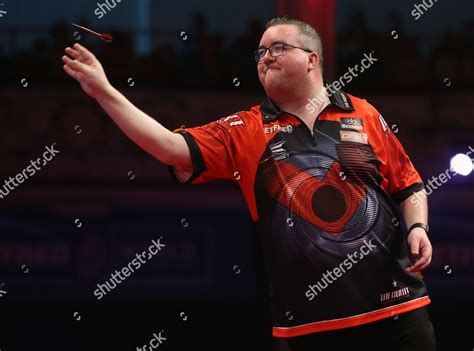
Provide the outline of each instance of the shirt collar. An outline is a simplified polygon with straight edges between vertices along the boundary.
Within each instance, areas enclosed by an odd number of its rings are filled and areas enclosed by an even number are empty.
[[[351,112],[355,110],[352,103],[350,96],[346,93],[337,89],[333,94],[328,88],[328,82],[324,81],[328,91],[328,95],[330,103],[329,106],[334,106],[339,108],[345,111]],[[281,114],[285,112],[272,100],[267,96],[265,100],[261,103],[260,107],[260,111],[264,123],[268,123],[273,121],[277,119]]]

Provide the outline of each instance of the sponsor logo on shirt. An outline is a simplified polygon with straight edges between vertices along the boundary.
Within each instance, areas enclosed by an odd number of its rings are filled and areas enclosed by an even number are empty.
[[[237,115],[233,115],[219,119],[217,122],[226,124],[230,127],[240,126],[238,125],[246,126],[245,122]]]
[[[387,123],[384,119],[382,115],[380,113],[379,118],[379,120],[383,129],[383,131],[386,135],[387,137],[390,132],[390,129]]]
[[[273,154],[274,158],[275,162],[276,161],[288,158],[289,157],[289,153],[287,151],[283,146],[286,142],[287,141],[280,141],[270,145],[270,148]]]
[[[366,133],[362,133],[351,131],[340,131],[341,142],[342,141],[347,141],[365,144],[368,144],[368,138]]]
[[[290,135],[293,131],[293,126],[291,125],[283,126],[283,127],[277,124],[276,124],[269,127],[266,127],[264,128],[264,132],[265,134],[269,134],[277,132],[281,132],[290,133]]]
[[[340,118],[340,122],[342,130],[343,129],[347,129],[360,131],[363,130],[363,120],[360,118]]]
[[[380,294],[380,302],[383,303],[389,303],[402,298],[407,297],[410,295],[408,287],[407,287],[393,291]]]

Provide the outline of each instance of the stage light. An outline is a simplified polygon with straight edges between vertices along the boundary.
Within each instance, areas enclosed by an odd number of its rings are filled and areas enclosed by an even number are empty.
[[[452,158],[450,164],[452,172],[453,171],[457,173],[458,174],[465,176],[469,175],[472,172],[473,168],[473,162],[470,158],[470,157],[465,154],[457,154]]]

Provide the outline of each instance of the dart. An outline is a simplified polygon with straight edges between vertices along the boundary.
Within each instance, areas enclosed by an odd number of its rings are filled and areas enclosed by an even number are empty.
[[[108,43],[112,42],[113,38],[112,35],[108,34],[103,34],[99,33],[87,28],[74,23],[71,24],[81,29],[94,35],[98,37],[102,40]]]

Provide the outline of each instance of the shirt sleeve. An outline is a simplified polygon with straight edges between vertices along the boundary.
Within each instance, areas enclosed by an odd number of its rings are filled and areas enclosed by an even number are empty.
[[[238,168],[237,165],[236,149],[234,140],[225,118],[221,118],[220,120],[214,121],[202,126],[191,128],[179,128],[172,131],[183,136],[190,150],[193,167],[192,175],[186,180],[179,179],[173,166],[169,165],[168,168],[172,177],[176,182],[186,184],[196,184],[219,179],[226,179],[235,180],[234,174]],[[236,115],[232,115],[237,119],[243,121]]]
[[[255,107],[248,111],[242,111],[202,126],[191,128],[179,128],[173,131],[183,136],[190,150],[193,167],[192,174],[187,180],[179,180],[173,166],[168,166],[171,175],[178,183],[187,184],[196,184],[218,179],[226,179],[234,181],[241,188],[254,222],[259,219],[254,190],[254,184],[259,160],[266,147],[266,140],[263,130],[259,109]]]
[[[381,164],[379,170],[382,177],[381,187],[389,194],[396,204],[400,204],[414,193],[423,189],[424,187],[422,179],[409,158],[404,148],[381,114],[371,105],[370,122],[370,132],[369,137],[373,148]]]

